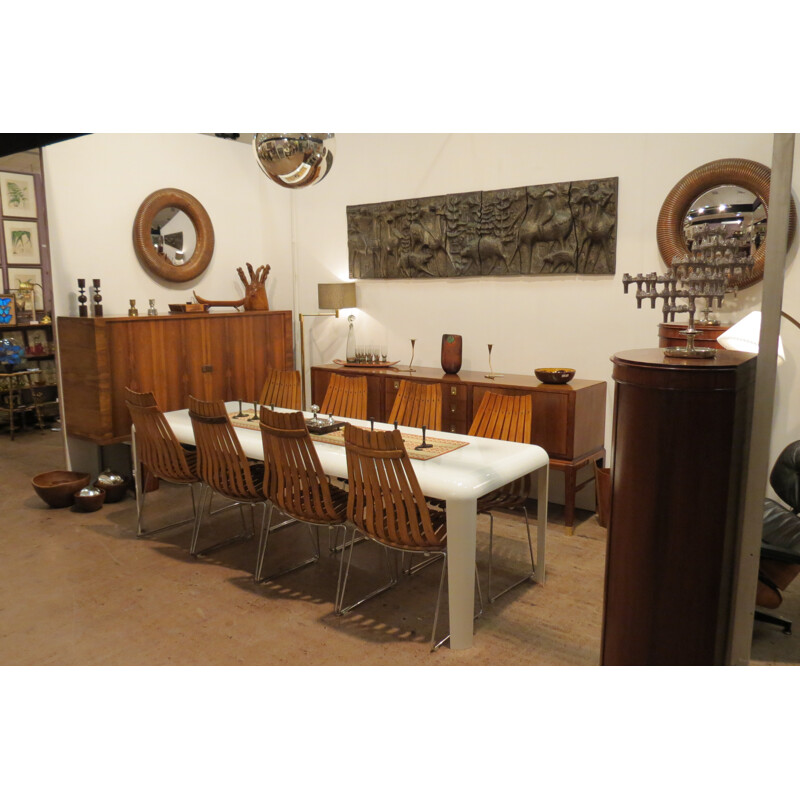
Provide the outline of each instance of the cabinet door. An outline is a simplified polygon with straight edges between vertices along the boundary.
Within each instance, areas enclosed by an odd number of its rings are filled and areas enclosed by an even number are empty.
[[[229,381],[227,389],[228,399],[254,401],[259,397],[265,381],[268,369],[294,369],[290,312],[276,312],[271,314],[250,316],[246,314],[225,317],[225,362]]]

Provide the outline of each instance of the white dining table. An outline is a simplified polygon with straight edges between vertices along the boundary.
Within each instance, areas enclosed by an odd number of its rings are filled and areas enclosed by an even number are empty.
[[[424,495],[445,501],[447,525],[448,583],[450,638],[450,649],[467,649],[473,645],[477,504],[478,498],[528,473],[537,473],[537,553],[534,576],[536,582],[544,584],[547,516],[549,459],[545,450],[539,446],[431,430],[428,434],[431,438],[465,441],[467,445],[427,460],[411,460]],[[314,440],[322,468],[328,476],[339,478],[347,478],[346,450],[343,446]],[[165,412],[165,416],[180,443],[195,444],[188,409]],[[247,458],[263,460],[263,447],[260,431],[239,427],[234,427]],[[337,417],[335,421],[345,421],[361,427],[369,427],[371,422]],[[238,400],[225,404],[229,412],[239,412]],[[420,435],[419,429],[400,426],[400,431]],[[375,422],[375,429],[390,430],[393,425]],[[244,409],[252,412],[253,404],[247,404]],[[313,415],[304,411],[307,419]]]

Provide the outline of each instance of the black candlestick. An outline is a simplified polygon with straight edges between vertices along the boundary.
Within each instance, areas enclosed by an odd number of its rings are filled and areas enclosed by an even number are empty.
[[[426,426],[422,426],[421,431],[422,429],[422,436],[423,440],[421,444],[415,447],[415,450],[419,450],[428,449],[433,447],[433,445],[426,443]]]
[[[93,289],[94,293],[93,302],[94,303],[93,310],[94,317],[103,317],[103,308],[101,304],[102,298],[100,291],[100,279],[93,279]]]
[[[246,414],[242,412],[242,401],[240,400],[238,401],[239,409],[239,413],[234,415],[233,418],[238,419],[239,419],[243,418],[247,416]]]
[[[85,295],[85,279],[81,278],[77,279],[79,290],[78,303],[79,301],[79,316],[84,317],[88,316],[88,308],[86,307],[87,299]]]

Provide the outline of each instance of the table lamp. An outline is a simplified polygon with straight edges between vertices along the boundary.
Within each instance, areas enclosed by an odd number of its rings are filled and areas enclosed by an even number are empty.
[[[306,405],[304,323],[304,317],[311,317],[330,316],[339,317],[339,311],[344,308],[356,308],[356,284],[352,282],[333,283],[318,284],[318,308],[323,309],[329,309],[328,311],[310,314],[299,313],[300,331],[301,377],[301,385],[302,405],[304,410]]]
[[[718,337],[717,342],[726,349],[758,354],[759,348],[761,321],[761,311],[753,311]],[[778,364],[785,362],[785,354],[780,336],[778,342]],[[800,328],[800,323],[784,312],[780,314]]]

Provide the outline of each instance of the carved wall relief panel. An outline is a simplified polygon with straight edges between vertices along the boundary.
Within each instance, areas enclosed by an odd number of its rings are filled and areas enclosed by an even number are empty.
[[[430,197],[347,207],[349,265],[351,279],[444,278],[465,276],[563,274],[615,274],[618,178],[602,179]]]

